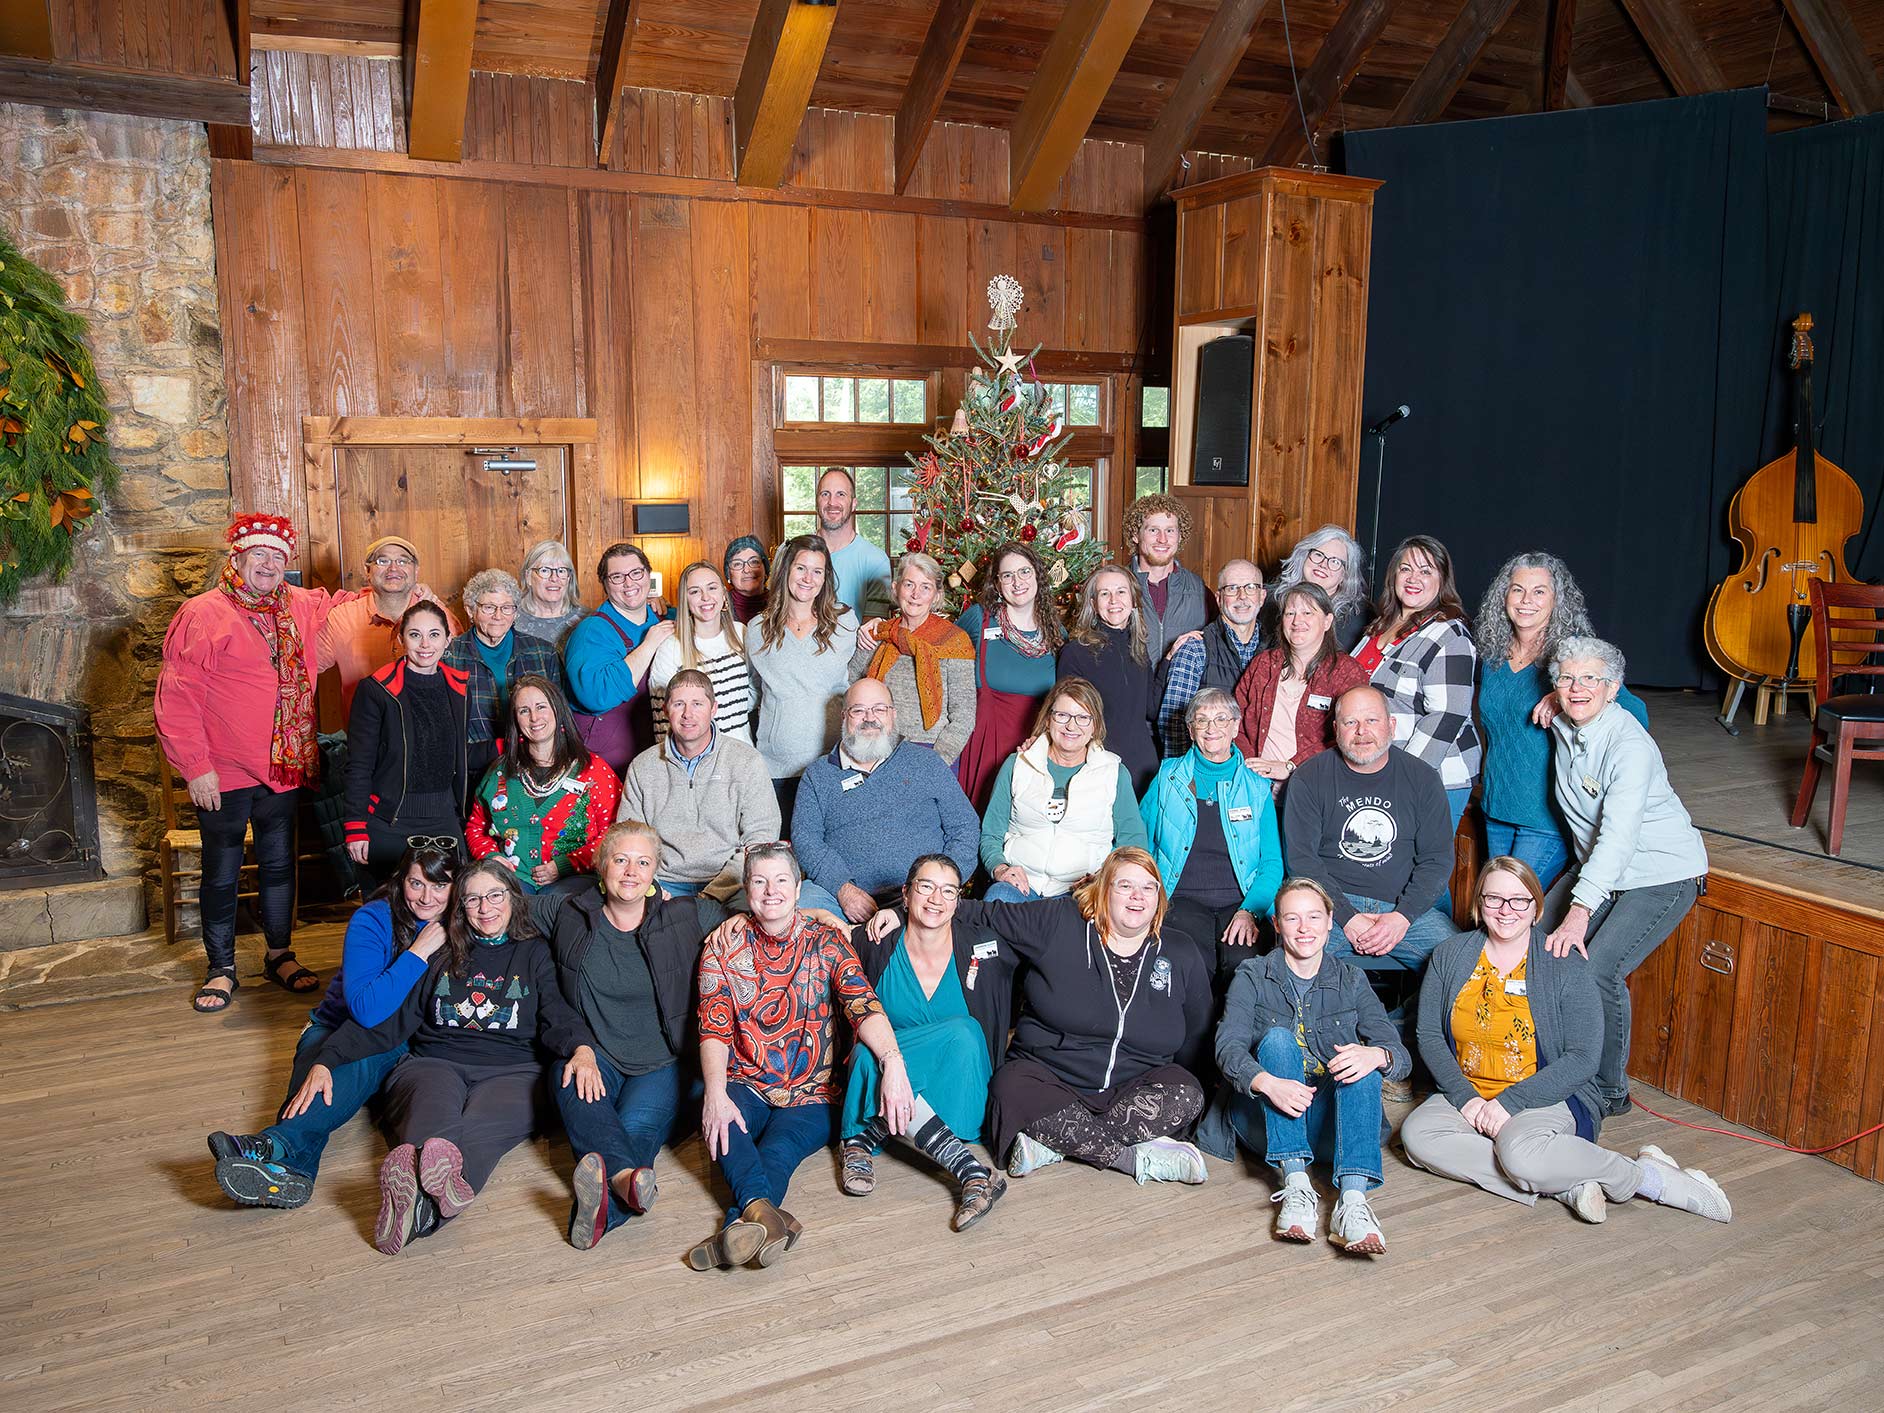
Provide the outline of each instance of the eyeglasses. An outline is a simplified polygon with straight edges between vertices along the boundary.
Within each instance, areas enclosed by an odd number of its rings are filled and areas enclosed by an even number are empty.
[[[645,568],[637,568],[631,571],[610,573],[604,576],[604,582],[611,587],[616,587],[644,582],[649,578],[649,571]]]
[[[1240,718],[1228,715],[1196,716],[1193,724],[1200,728],[1225,728],[1235,726]]]
[[[1344,570],[1346,566],[1346,560],[1342,557],[1330,555],[1317,548],[1311,548],[1307,553],[1305,558],[1307,563],[1330,568],[1339,571]]]
[[[859,720],[886,718],[893,710],[893,706],[888,703],[869,706],[858,705],[847,708],[845,714],[848,719]]]
[[[959,886],[939,884],[931,880],[923,879],[911,884],[911,892],[919,896],[928,897],[939,897],[946,901],[954,901],[959,897],[960,891]]]
[[[1003,571],[997,575],[998,582],[1005,584],[1031,580],[1035,577],[1034,570],[1030,567],[1024,567],[1019,569]]]
[[[1220,597],[1253,597],[1262,593],[1265,586],[1260,583],[1241,583],[1237,584],[1219,584],[1217,591]]]
[[[1054,724],[1062,726],[1073,726],[1083,728],[1091,725],[1093,719],[1090,714],[1081,712],[1077,713],[1059,710],[1055,710],[1050,713],[1050,719]]]
[[[515,616],[518,610],[514,602],[504,601],[495,602],[485,601],[477,604],[474,609],[475,613],[503,618]]]
[[[555,580],[572,578],[573,571],[570,567],[560,566],[537,565],[530,571],[541,578]]]
[[[1562,675],[1554,679],[1554,685],[1560,689],[1567,689],[1574,685],[1589,690],[1595,690],[1600,686],[1610,682],[1614,679],[1606,675],[1590,673]]]
[[[375,556],[368,561],[369,565],[376,568],[384,568],[394,566],[410,569],[416,567],[416,560],[406,556],[389,556],[384,554]]]
[[[460,841],[454,836],[434,836],[416,835],[407,837],[407,846],[416,849],[431,849],[454,854],[458,849]]]
[[[475,910],[480,911],[497,907],[509,900],[508,890],[499,889],[487,893],[464,896],[463,902],[467,911]]]
[[[1488,912],[1504,912],[1523,913],[1532,907],[1534,900],[1530,895],[1503,896],[1486,894],[1480,897],[1481,908]]]
[[[736,571],[761,568],[763,562],[758,556],[750,554],[744,557],[737,557],[729,562],[729,570]]]

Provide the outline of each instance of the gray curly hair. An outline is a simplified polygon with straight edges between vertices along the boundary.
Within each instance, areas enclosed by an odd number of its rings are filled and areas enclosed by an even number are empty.
[[[474,615],[478,601],[486,595],[498,592],[507,594],[515,606],[521,607],[523,602],[522,590],[516,578],[506,571],[498,568],[488,568],[473,575],[466,583],[462,597],[462,602],[467,614]]]
[[[1498,571],[1481,601],[1474,636],[1481,662],[1497,664],[1508,662],[1513,630],[1504,602],[1516,572],[1524,569],[1541,570],[1549,574],[1554,594],[1554,604],[1537,657],[1548,658],[1563,639],[1592,633],[1584,595],[1567,565],[1559,557],[1540,550],[1513,555]]]
[[[1369,612],[1365,554],[1358,542],[1343,527],[1330,523],[1304,536],[1297,543],[1282,567],[1270,595],[1270,603],[1279,605],[1289,589],[1304,580],[1304,568],[1310,549],[1323,549],[1331,541],[1338,542],[1345,569],[1340,589],[1332,598],[1332,606],[1337,622]]]
[[[1572,635],[1560,640],[1551,654],[1549,672],[1553,681],[1560,675],[1564,666],[1571,662],[1582,660],[1594,661],[1600,664],[1606,677],[1620,686],[1625,680],[1626,662],[1621,650],[1608,641],[1589,635]]]

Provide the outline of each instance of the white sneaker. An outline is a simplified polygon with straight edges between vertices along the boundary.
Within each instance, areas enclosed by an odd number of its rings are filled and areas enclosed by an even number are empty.
[[[1272,1195],[1272,1202],[1279,1204],[1274,1221],[1273,1231],[1276,1239],[1304,1243],[1314,1240],[1319,1218],[1318,1199],[1306,1173],[1291,1173],[1285,1177],[1283,1187]]]
[[[1554,1194],[1557,1200],[1563,1203],[1582,1221],[1592,1224],[1601,1224],[1606,1220],[1607,1210],[1606,1196],[1600,1183],[1592,1180],[1583,1182],[1568,1190]]]
[[[1731,1205],[1720,1185],[1701,1170],[1681,1167],[1657,1145],[1644,1145],[1638,1152],[1638,1162],[1656,1163],[1661,1170],[1663,1188],[1657,1203],[1673,1207],[1723,1223],[1731,1222]]]
[[[1063,1161],[1063,1155],[1021,1132],[1016,1138],[1007,1169],[1009,1176],[1016,1178],[1024,1177],[1043,1167]]]
[[[1350,1254],[1365,1255],[1385,1254],[1386,1248],[1384,1236],[1364,1193],[1349,1191],[1343,1193],[1336,1204],[1330,1226],[1330,1241]]]
[[[1141,1185],[1151,1181],[1174,1182],[1196,1185],[1206,1182],[1207,1172],[1204,1156],[1195,1145],[1162,1136],[1134,1145],[1134,1179]]]

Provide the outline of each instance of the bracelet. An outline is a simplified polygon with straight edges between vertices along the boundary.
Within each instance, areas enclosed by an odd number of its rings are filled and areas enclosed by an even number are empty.
[[[901,1054],[900,1049],[892,1049],[885,1054],[878,1057],[879,1066],[886,1066],[892,1060],[901,1060]]]

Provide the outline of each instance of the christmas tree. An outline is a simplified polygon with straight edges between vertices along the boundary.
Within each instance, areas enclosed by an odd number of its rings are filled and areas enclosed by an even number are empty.
[[[1048,591],[1069,601],[1091,571],[1106,560],[1108,548],[1088,531],[1090,470],[1067,466],[1061,456],[1071,439],[1064,417],[1033,370],[1033,353],[1018,353],[1014,339],[1024,292],[1015,278],[1000,274],[988,286],[991,337],[986,348],[969,336],[984,364],[970,371],[965,399],[948,434],[925,436],[929,450],[909,457],[913,529],[902,548],[929,553],[942,565],[949,589],[965,602],[978,592],[990,552],[1009,540],[1027,543],[1046,565]]]

